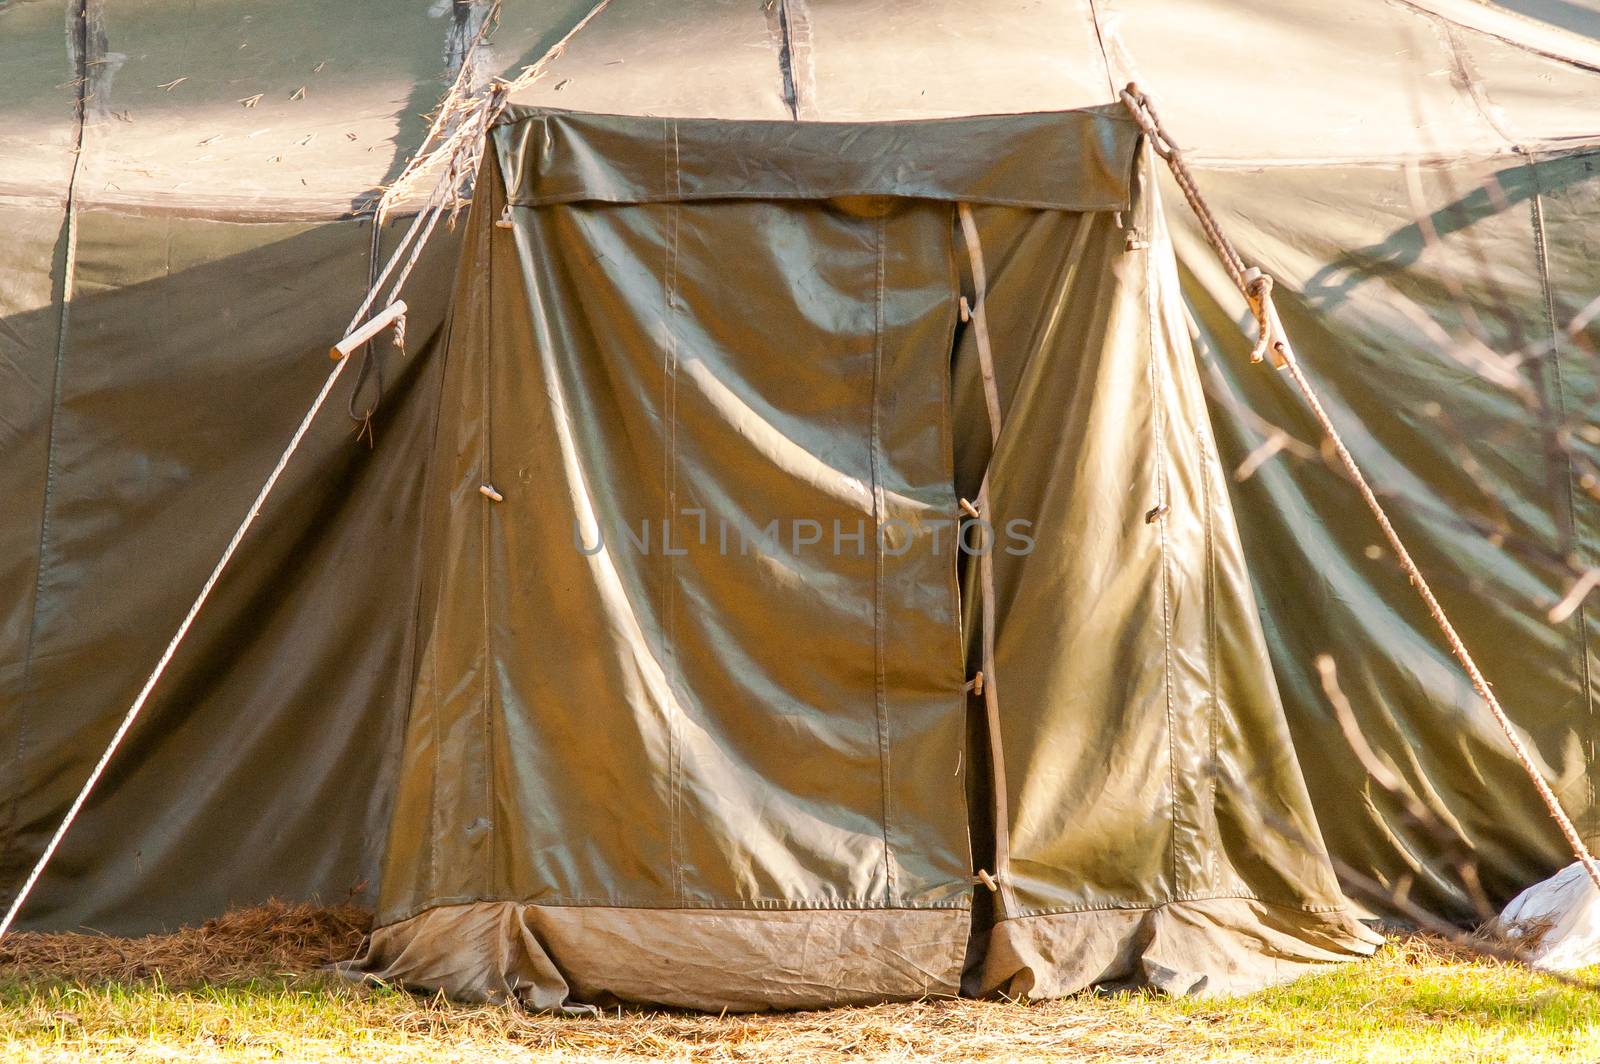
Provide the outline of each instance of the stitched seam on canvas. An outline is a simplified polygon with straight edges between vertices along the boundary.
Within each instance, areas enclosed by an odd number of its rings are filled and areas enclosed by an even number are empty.
[[[1169,845],[1173,891],[1182,897],[1186,886],[1179,874],[1178,845],[1179,825],[1178,802],[1179,796],[1173,680],[1171,594],[1171,577],[1166,514],[1156,519],[1159,546],[1163,649],[1163,677],[1168,739],[1171,832]],[[1158,509],[1168,504],[1164,438],[1165,423],[1162,413],[1160,380],[1155,349],[1156,315],[1152,258],[1147,251],[1134,251],[1143,257],[1143,300],[1146,312],[1148,374],[1157,492],[1156,504]],[[1145,211],[1149,209],[1147,191],[1141,198]]]
[[[480,556],[479,573],[483,631],[480,672],[483,746],[485,763],[483,814],[488,823],[488,836],[485,842],[488,867],[484,869],[486,882],[496,882],[494,856],[498,833],[495,828],[494,787],[496,773],[493,734],[494,704],[494,653],[490,596],[491,499],[480,493]],[[492,360],[485,351],[481,359],[482,402],[483,420],[480,436],[479,483],[493,484],[491,442],[493,419],[491,367]],[[485,265],[485,286],[491,290],[494,283],[494,256],[491,249]],[[487,307],[479,303],[486,317]]]
[[[1560,355],[1560,338],[1550,275],[1543,206],[1535,153],[1524,153],[1533,188],[1530,207],[1536,262],[1542,290],[1546,320],[1550,335],[1550,357],[1556,394],[1557,416],[1562,425],[1567,424],[1567,407]],[[1595,763],[1595,712],[1589,650],[1588,612],[1585,597],[1576,608],[1579,665],[1583,683],[1586,712],[1589,722],[1584,743],[1586,765],[1591,769],[1584,774],[1587,797],[1586,808],[1594,808],[1595,790],[1592,769]],[[1584,553],[1577,520],[1577,493],[1574,487],[1574,474],[1570,453],[1563,448],[1569,529],[1574,550],[1582,560]]]
[[[685,710],[678,697],[680,682],[677,657],[675,611],[675,565],[669,551],[662,550],[662,564],[666,569],[663,590],[663,655],[668,741],[668,770],[669,859],[672,890],[681,905],[687,901],[683,786],[682,715]],[[669,207],[663,287],[663,353],[662,474],[666,511],[661,528],[666,536],[675,495],[677,348],[677,336],[674,321],[682,205],[674,201]],[[666,121],[663,126],[664,183],[669,192],[675,192],[681,183],[676,122]]]
[[[17,740],[13,761],[12,794],[5,827],[5,846],[0,856],[5,856],[14,844],[22,797],[23,763],[28,731],[26,709],[31,691],[36,647],[39,631],[39,606],[45,575],[45,558],[49,542],[50,518],[56,480],[56,446],[61,404],[64,364],[70,316],[71,295],[75,284],[77,237],[77,185],[86,151],[85,135],[87,115],[89,28],[87,0],[79,0],[76,26],[79,37],[77,44],[78,73],[76,148],[65,196],[64,217],[65,234],[59,317],[46,444],[45,483],[42,499],[33,594],[18,697]]]
[[[884,611],[885,571],[883,532],[886,517],[881,454],[880,399],[882,381],[885,321],[884,307],[886,280],[886,221],[880,217],[874,220],[875,253],[874,334],[871,387],[869,456],[876,548],[874,552],[874,707],[880,756],[881,784],[881,813],[884,854],[885,904],[893,897],[895,886],[894,862],[890,833],[891,799],[891,772],[885,667]]]

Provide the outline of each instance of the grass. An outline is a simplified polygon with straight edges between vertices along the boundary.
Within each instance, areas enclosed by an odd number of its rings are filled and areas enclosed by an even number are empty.
[[[929,1002],[798,1014],[718,1017],[642,1011],[568,1020],[418,998],[397,990],[351,986],[313,969],[360,937],[360,915],[280,905],[276,910],[251,910],[179,935],[140,940],[48,935],[19,935],[0,950],[0,1061],[126,1060],[443,1062],[629,1060],[948,1060],[1235,1061],[1591,1061],[1600,1059],[1600,996],[1509,966],[1473,958],[1421,936],[1394,939],[1370,962],[1343,966],[1263,994],[1222,1001],[1172,1000],[1141,994],[1087,995],[1029,1006],[999,1002]]]

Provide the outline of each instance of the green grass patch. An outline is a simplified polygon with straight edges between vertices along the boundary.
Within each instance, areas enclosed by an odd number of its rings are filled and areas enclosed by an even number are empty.
[[[169,985],[160,977],[94,982],[7,975],[0,983],[0,1060],[428,1061],[727,1060],[1132,1060],[1447,1061],[1600,1061],[1600,995],[1502,964],[1470,959],[1416,939],[1387,945],[1373,960],[1341,966],[1261,994],[1225,1000],[1172,1000],[1144,994],[1086,995],[1029,1005],[1000,1002],[928,1002],[795,1014],[722,1017],[626,1010],[596,1019],[567,1019],[419,998],[395,989],[358,987],[321,974],[293,974],[187,986]]]

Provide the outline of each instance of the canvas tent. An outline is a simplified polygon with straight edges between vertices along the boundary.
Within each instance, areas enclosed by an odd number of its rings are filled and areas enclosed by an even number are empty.
[[[380,928],[365,966],[412,982],[551,1005],[619,997],[712,1007],[810,1004],[956,989],[1057,993],[1100,980],[1228,990],[1365,950],[1323,850],[1457,915],[1465,898],[1435,860],[1443,844],[1468,848],[1499,898],[1558,864],[1561,843],[1496,735],[1279,380],[1246,362],[1241,309],[1180,211],[1163,209],[1150,160],[1113,99],[1131,77],[1157,97],[1248,258],[1271,271],[1302,357],[1586,833],[1594,829],[1588,611],[1547,617],[1590,563],[1593,376],[1586,306],[1596,47],[1565,23],[1477,3],[984,5],[611,2],[562,48],[495,126],[459,248],[437,243],[405,294],[416,307],[368,448],[324,418],[36,896],[35,926],[153,927],[273,893],[307,896],[377,888]],[[0,842],[13,879],[38,851],[303,410],[384,246],[359,211],[400,168],[447,66],[485,10],[353,8],[332,25],[290,7],[216,2],[176,20],[160,4],[28,3],[0,8],[2,209],[16,238],[3,281],[4,552],[0,727],[12,764]],[[649,553],[614,537],[661,520],[680,545],[705,517],[906,524],[912,550],[870,534],[851,550]],[[1368,736],[1457,837],[1421,837],[1347,749],[1310,668],[1331,653]],[[979,564],[932,552],[933,527],[985,493],[994,515],[1029,515],[1036,548]],[[506,5],[491,57],[506,71],[545,55],[593,6]],[[1002,428],[992,447],[979,332],[987,333]],[[985,618],[995,625],[989,697],[962,690],[982,662]],[[1473,340],[1520,356],[1508,368],[1462,361]],[[573,522],[612,537],[605,552],[575,549]]]

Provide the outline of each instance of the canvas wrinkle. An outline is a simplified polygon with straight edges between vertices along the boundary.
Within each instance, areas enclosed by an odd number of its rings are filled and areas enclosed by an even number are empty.
[[[874,489],[869,480],[863,480],[820,455],[803,440],[787,432],[770,410],[754,406],[703,362],[691,360],[682,370],[682,375],[698,387],[715,410],[731,422],[747,421],[761,425],[759,439],[753,432],[749,443],[759,449],[774,468],[792,476],[843,505],[871,510],[874,504]],[[915,498],[886,487],[882,491],[886,512],[889,507],[914,509],[921,505]]]
[[[798,98],[794,68],[793,48],[789,6],[786,0],[774,0],[766,6],[769,14],[775,15],[777,24],[778,62],[780,81],[780,93],[793,119],[799,120]]]
[[[816,74],[814,68],[811,17],[807,7],[808,0],[780,0],[786,16],[786,39],[789,51],[789,65],[793,80],[794,98],[793,103],[794,117],[799,120],[802,114],[808,119],[815,119],[818,115]]]
[[[1427,12],[1424,17],[1433,27],[1453,67],[1453,85],[1466,97],[1485,124],[1510,147],[1514,147],[1517,138],[1506,128],[1473,64],[1469,54],[1461,45],[1455,28],[1448,20]]]

